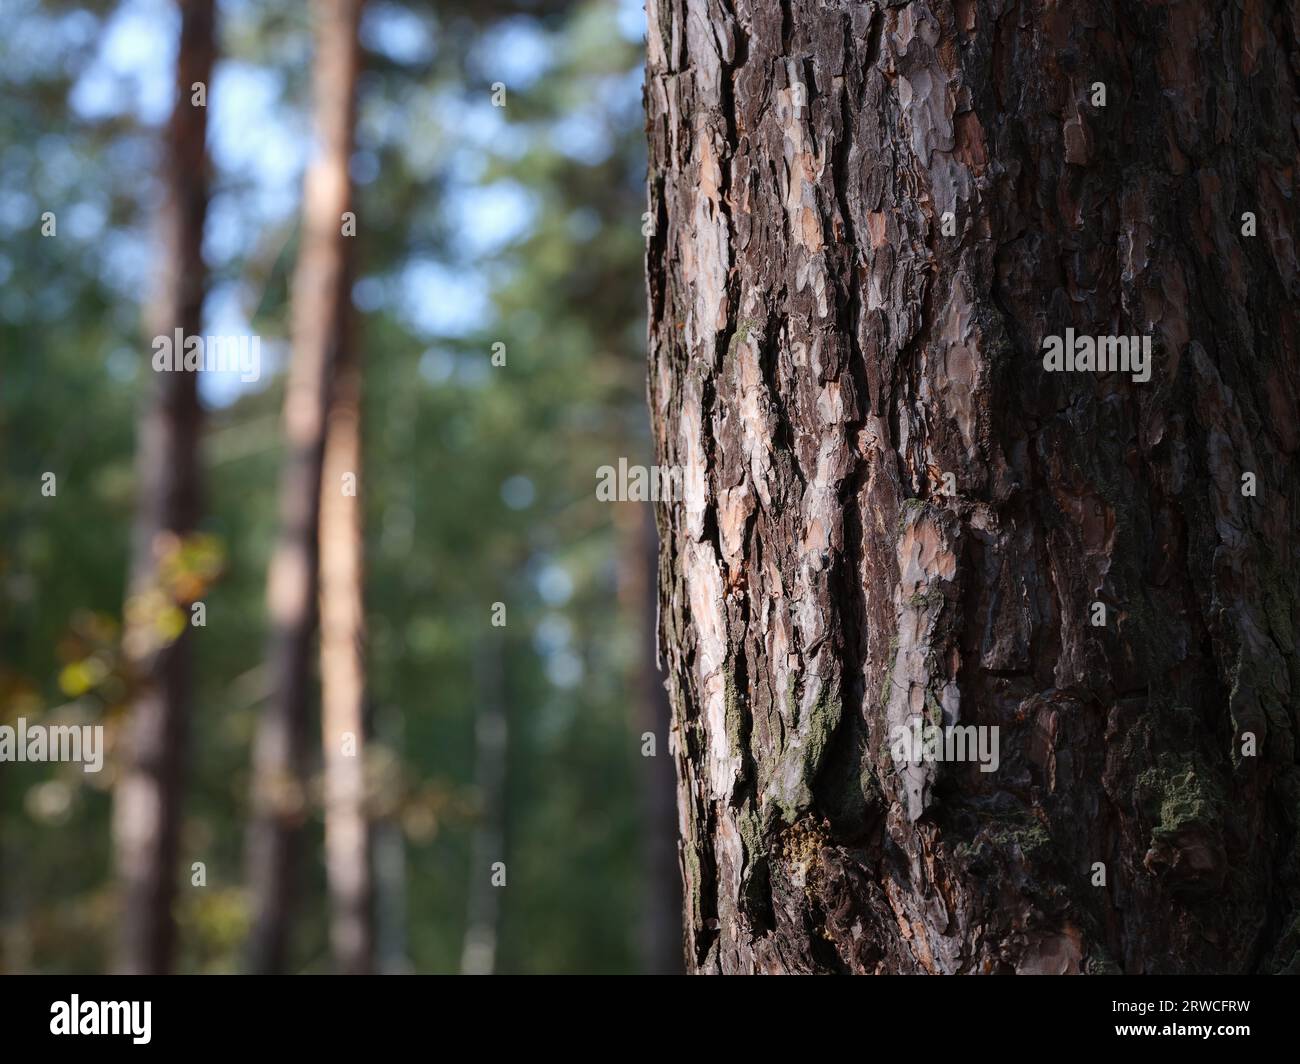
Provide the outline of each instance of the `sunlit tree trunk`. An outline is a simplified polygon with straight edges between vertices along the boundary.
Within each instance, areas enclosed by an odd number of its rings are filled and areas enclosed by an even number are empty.
[[[310,662],[317,607],[319,551],[318,529],[328,401],[340,345],[344,340],[350,295],[349,237],[344,235],[345,215],[350,209],[349,162],[353,145],[354,95],[358,63],[357,28],[361,0],[317,0],[314,6],[317,49],[314,76],[317,152],[305,180],[301,244],[292,289],[292,358],[283,415],[288,453],[281,486],[279,538],[270,565],[267,588],[271,633],[268,655],[273,689],[255,741],[253,776],[253,818],[248,843],[248,877],[254,907],[249,960],[254,971],[277,972],[285,966],[295,885],[298,839],[306,807],[304,774],[307,751]]]
[[[344,340],[328,418],[320,517],[320,565],[322,729],[326,875],[330,902],[330,939],[336,970],[356,975],[373,968],[374,944],[371,828],[367,804],[365,743],[368,727],[366,708],[363,521],[361,495],[361,374],[350,338]]]
[[[1065,3],[648,0],[651,405],[661,461],[682,471],[682,498],[663,507],[661,631],[674,698],[690,966],[700,972],[1232,972],[1296,970],[1300,933],[1297,602],[1298,375],[1296,6],[1293,2]],[[1150,372],[1047,371],[1043,345],[1068,330],[1092,337],[1152,337]],[[898,743],[914,726],[982,728],[989,755],[946,761]]]
[[[195,372],[155,372],[146,360],[144,376],[149,394],[142,416],[136,457],[137,509],[127,597],[124,648],[135,687],[122,745],[120,776],[115,787],[112,825],[114,856],[121,901],[115,968],[126,973],[166,972],[173,966],[175,947],[174,905],[176,897],[187,718],[192,694],[188,588],[182,576],[184,537],[194,529],[200,513],[199,439],[202,419]],[[200,335],[206,278],[202,245],[209,193],[206,98],[193,102],[196,83],[209,88],[215,53],[213,0],[179,0],[180,27],[172,113],[163,136],[159,226],[161,242],[155,293],[146,317],[150,336]]]

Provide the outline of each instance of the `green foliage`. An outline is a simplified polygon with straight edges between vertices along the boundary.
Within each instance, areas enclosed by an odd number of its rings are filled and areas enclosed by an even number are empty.
[[[639,726],[634,718],[638,618],[617,597],[618,568],[628,561],[609,506],[595,500],[595,469],[610,461],[651,462],[644,412],[640,46],[620,36],[610,2],[520,12],[512,5],[414,8],[433,48],[430,60],[402,60],[369,31],[358,128],[358,187],[359,343],[364,367],[368,662],[384,838],[402,854],[404,872],[381,889],[382,920],[415,971],[456,971],[465,930],[472,833],[482,813],[475,778],[475,718],[486,696],[471,664],[488,641],[497,641],[509,732],[498,969],[509,971],[634,971],[641,871]],[[126,105],[89,119],[70,104],[112,11],[21,2],[12,42],[0,43],[0,281],[0,717],[40,719],[60,711],[118,727],[127,702],[117,663],[132,510],[135,419],[149,372],[141,321],[149,267],[154,129]],[[276,525],[283,376],[212,406],[204,434],[204,545],[220,554],[220,574],[202,589],[208,619],[197,646],[178,908],[184,971],[238,971],[249,917],[242,875],[252,736],[267,695],[265,577]],[[0,940],[0,969],[95,970],[105,966],[115,913],[108,839],[110,768],[96,778],[71,765],[0,765]],[[216,128],[216,175],[209,229],[211,281],[273,351],[287,340],[297,204],[277,201],[266,171],[231,162]],[[216,127],[224,79],[255,71],[275,88],[274,113],[297,133],[307,128],[309,28],[300,4],[224,7],[220,64],[210,97]],[[301,970],[327,970],[319,806],[314,804],[305,851],[293,964]],[[545,72],[510,89],[503,114],[486,104],[500,19],[544,44]],[[530,209],[509,239],[490,241],[456,206],[506,189]],[[456,304],[430,277],[476,286],[485,299],[472,323],[436,328],[418,310]],[[18,47],[44,34],[46,62],[17,62]],[[59,237],[39,237],[39,212],[58,210]],[[206,863],[207,887],[190,887],[191,862]],[[507,627],[490,626],[493,602],[508,604]],[[40,495],[42,472],[57,474],[57,497]],[[507,366],[491,365],[495,343],[505,343]]]

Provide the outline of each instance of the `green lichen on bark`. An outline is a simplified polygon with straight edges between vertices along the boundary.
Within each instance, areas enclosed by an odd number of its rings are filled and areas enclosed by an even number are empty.
[[[744,695],[736,681],[734,663],[726,672],[724,698],[726,731],[729,748],[733,751],[742,753],[740,772],[740,779],[748,778],[748,767],[751,763],[751,754],[749,748],[749,715],[744,704]]]
[[[1192,758],[1181,759],[1171,754],[1161,754],[1156,766],[1141,773],[1137,779],[1137,792],[1144,807],[1153,820],[1152,837],[1170,836],[1190,826],[1212,826],[1219,822],[1223,812],[1223,797],[1209,773]]]
[[[881,710],[885,708],[889,702],[893,679],[893,675],[899,647],[899,638],[895,633],[890,639],[887,652],[879,699]]]
[[[988,834],[989,841],[1000,849],[1018,851],[1027,858],[1036,858],[1052,846],[1050,831],[1026,811],[1023,815],[997,818]]]
[[[899,512],[896,536],[901,537],[905,532],[908,526],[926,510],[928,505],[925,499],[909,498],[902,502]]]
[[[743,905],[751,914],[761,909],[766,904],[768,888],[769,862],[768,850],[764,842],[762,822],[755,812],[752,803],[747,798],[736,815],[736,822],[744,852],[741,895]]]
[[[685,871],[684,879],[686,892],[685,907],[691,919],[702,923],[703,917],[702,879],[700,862],[696,844],[687,840],[682,848]]]
[[[763,794],[771,804],[765,811],[765,820],[778,814],[782,823],[791,824],[813,805],[813,784],[821,768],[828,744],[841,719],[843,705],[837,694],[823,684],[805,716],[800,707],[801,685],[793,676],[785,699],[792,728],[769,764],[771,771]]]
[[[738,347],[748,342],[751,334],[756,332],[761,335],[765,324],[761,320],[754,318],[741,317],[738,321],[734,332],[727,343],[727,359],[728,365],[733,361]]]
[[[923,590],[917,590],[908,598],[908,603],[911,608],[918,611],[937,611],[943,607],[945,600],[945,595],[942,589],[932,585]]]

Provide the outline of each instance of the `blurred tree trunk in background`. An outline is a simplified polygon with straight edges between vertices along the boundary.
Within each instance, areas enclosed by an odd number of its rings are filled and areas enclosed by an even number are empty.
[[[320,519],[320,567],[322,734],[326,873],[330,905],[330,940],[336,970],[351,974],[367,974],[374,966],[373,880],[370,818],[367,806],[366,740],[369,724],[366,714],[363,509],[361,490],[361,373],[351,333],[343,337],[327,422]]]
[[[493,628],[478,641],[473,662],[475,686],[475,751],[474,784],[478,797],[471,847],[470,876],[467,894],[467,919],[461,959],[461,974],[491,975],[495,972],[500,918],[500,888],[492,883],[493,863],[504,861],[508,732],[505,655],[502,644],[506,637],[505,630]]]
[[[640,779],[643,901],[639,937],[643,971],[653,974],[679,974],[682,970],[682,915],[674,773],[670,748],[671,708],[658,664],[656,638],[658,576],[658,538],[653,508],[643,503],[627,503],[614,507],[614,519],[618,534],[620,599],[627,629],[637,636],[637,653],[627,687],[634,697],[631,715],[639,753],[643,748],[643,735],[648,732],[654,734],[655,756],[642,756]]]
[[[199,454],[201,415],[196,372],[155,372],[146,360],[145,381],[150,393],[141,421],[136,458],[137,510],[127,596],[124,647],[135,686],[126,729],[113,809],[113,848],[122,907],[114,967],[125,973],[167,972],[173,965],[175,949],[175,903],[187,721],[192,691],[189,604],[178,581],[184,537],[196,527],[201,505]],[[161,243],[155,294],[146,316],[151,336],[201,335],[206,276],[202,247],[209,192],[206,106],[192,102],[195,82],[209,89],[215,53],[214,0],[179,0],[180,25],[173,110],[163,136],[159,227]]]
[[[412,974],[414,970],[408,953],[407,870],[406,843],[400,821],[391,813],[372,822],[371,831],[374,874],[375,970],[384,975]]]
[[[1069,3],[736,4],[649,0],[647,99],[653,232],[648,253],[652,414],[661,460],[683,470],[684,497],[663,509],[661,637],[674,693],[690,963],[695,971],[889,972],[1294,971],[1300,962],[1297,589],[1298,373],[1295,20],[1279,5]],[[1043,371],[1043,341],[1066,333],[1152,336],[1152,374]],[[999,762],[894,762],[895,731],[920,722],[998,727]]]
[[[314,75],[317,151],[306,175],[299,256],[292,287],[292,356],[283,415],[288,453],[281,486],[279,539],[269,568],[267,601],[272,631],[268,651],[272,691],[255,740],[252,793],[253,817],[248,843],[248,873],[253,902],[250,965],[257,972],[281,972],[286,964],[300,831],[306,813],[305,774],[312,637],[315,626],[318,588],[320,499],[330,389],[345,338],[350,303],[349,236],[344,236],[344,214],[351,209],[349,167],[353,143],[354,95],[359,57],[357,39],[360,0],[317,0],[314,6],[317,46]],[[356,769],[360,772],[362,755],[358,750]]]

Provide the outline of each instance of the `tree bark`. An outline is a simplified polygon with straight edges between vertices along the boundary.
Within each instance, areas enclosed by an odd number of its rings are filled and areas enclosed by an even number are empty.
[[[288,455],[280,491],[280,532],[268,573],[269,648],[272,694],[262,718],[254,748],[252,819],[248,842],[248,876],[254,911],[249,963],[256,972],[281,972],[286,964],[300,831],[306,810],[305,773],[312,638],[316,621],[319,554],[318,527],[327,413],[350,301],[349,248],[342,215],[350,209],[349,163],[353,147],[354,93],[359,59],[357,39],[360,0],[316,0],[316,53],[314,76],[317,152],[305,179],[301,245],[292,288],[292,353],[284,412]]]
[[[195,530],[201,507],[199,441],[202,419],[196,372],[154,372],[146,362],[149,396],[142,418],[136,456],[137,500],[123,646],[134,688],[112,814],[114,861],[122,897],[115,967],[123,973],[162,973],[171,970],[175,951],[175,906],[187,721],[192,691],[189,602],[183,581],[174,578],[186,535]],[[192,104],[193,84],[210,85],[215,52],[213,0],[178,0],[180,26],[172,111],[162,142],[162,198],[159,217],[161,251],[155,292],[146,319],[151,335],[172,338],[178,329],[187,337],[201,334],[206,275],[202,246],[209,194],[206,106]]]
[[[370,814],[367,805],[366,764],[367,713],[366,708],[363,520],[360,490],[362,459],[361,434],[361,375],[350,335],[340,345],[340,362],[327,421],[320,520],[320,565],[322,732],[326,875],[330,901],[330,940],[336,970],[349,974],[368,974],[374,967],[373,881]],[[349,475],[356,479],[350,494],[343,482]]]
[[[682,471],[682,497],[661,509],[661,628],[674,702],[689,965],[698,972],[1265,972],[1300,966],[1297,730],[1297,371],[1296,175],[1300,6],[1292,2],[1070,3],[649,0],[647,102],[650,149],[650,401],[661,461]],[[1044,340],[1070,328],[1083,336],[1152,336],[1151,374],[1045,371]],[[897,730],[916,722],[998,729],[999,763],[894,759]]]

